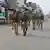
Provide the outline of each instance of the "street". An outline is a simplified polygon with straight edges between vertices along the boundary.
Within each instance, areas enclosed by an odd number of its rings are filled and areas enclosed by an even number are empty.
[[[44,26],[43,30],[37,29],[34,31],[32,29],[32,24],[29,28],[28,31],[27,36],[23,37],[25,36],[21,36],[23,35],[21,29],[20,31],[20,26],[19,29],[19,33],[21,33],[17,36],[15,35],[11,28],[11,26],[7,25],[0,25],[0,50],[50,50],[50,20],[49,18],[48,22],[44,22]]]

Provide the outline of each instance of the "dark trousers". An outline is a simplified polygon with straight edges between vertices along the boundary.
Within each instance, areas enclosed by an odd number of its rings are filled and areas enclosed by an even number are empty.
[[[43,28],[43,20],[41,20],[41,31]]]

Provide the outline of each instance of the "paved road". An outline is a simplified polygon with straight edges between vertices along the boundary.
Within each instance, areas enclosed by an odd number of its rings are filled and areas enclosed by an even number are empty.
[[[50,19],[49,22],[45,22],[44,24],[44,28],[43,31],[39,30],[33,31],[32,28],[32,24],[31,27],[29,27],[28,33],[26,37],[23,37],[22,34],[18,36],[15,35],[12,31],[10,26],[6,25],[0,25],[0,50],[50,50]],[[22,33],[21,29],[20,31],[20,26],[19,28],[19,33]]]

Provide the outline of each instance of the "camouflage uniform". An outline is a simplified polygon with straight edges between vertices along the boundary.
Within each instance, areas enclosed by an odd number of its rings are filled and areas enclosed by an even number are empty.
[[[37,25],[39,29],[40,27],[40,17],[36,17]]]
[[[23,31],[24,35],[22,36],[26,36],[27,31],[28,27],[28,23],[26,22],[24,22],[23,27]]]
[[[33,28],[35,31],[35,27],[36,19],[36,14],[35,14],[32,16]]]

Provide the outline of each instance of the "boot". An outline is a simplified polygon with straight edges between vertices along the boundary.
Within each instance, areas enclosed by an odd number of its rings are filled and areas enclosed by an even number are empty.
[[[26,36],[26,31],[25,31],[23,36]]]

